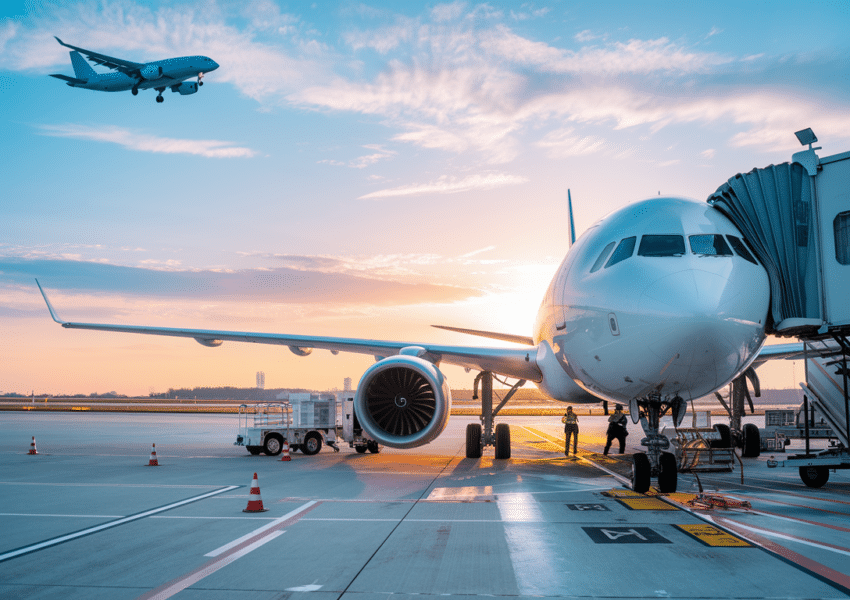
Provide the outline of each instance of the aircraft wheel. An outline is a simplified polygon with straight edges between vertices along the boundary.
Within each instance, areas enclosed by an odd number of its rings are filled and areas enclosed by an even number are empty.
[[[467,425],[466,432],[466,457],[476,459],[482,457],[482,447],[481,443],[482,435],[482,428],[480,424],[472,423]]]
[[[800,478],[807,487],[818,488],[822,487],[829,480],[829,471],[826,467],[810,466],[805,467],[799,467]]]
[[[662,493],[675,493],[677,488],[677,461],[674,454],[667,452],[662,452],[660,459],[660,472],[658,478],[659,491]]]
[[[709,440],[709,446],[713,448],[727,448],[731,447],[731,431],[728,425],[724,424],[716,424],[714,427],[721,439]]]
[[[251,455],[259,455],[262,449],[262,447],[258,446],[246,446],[246,448]]]
[[[270,435],[266,436],[263,447],[266,455],[271,456],[275,456],[280,454],[282,450],[283,438],[275,433]]]
[[[358,454],[364,454],[367,450],[367,446],[363,445],[359,446],[355,446],[355,449]]]
[[[301,445],[301,451],[306,455],[314,455],[318,453],[322,446],[322,440],[319,434],[315,432],[312,432],[306,435],[304,441]]]
[[[505,423],[495,425],[495,459],[509,459],[511,456],[511,449],[510,430],[509,425]]]
[[[138,95],[138,88],[135,87],[131,89],[132,96],[133,95],[134,96]]]
[[[744,425],[742,430],[743,442],[742,457],[759,457],[761,449],[759,428],[755,425],[750,423]]]
[[[291,444],[290,447],[290,452],[292,453],[296,452],[299,448],[300,446],[297,444]]]
[[[202,86],[205,84],[201,81],[199,81],[198,84],[198,86]]]
[[[645,453],[637,453],[633,455],[632,476],[632,490],[639,493],[646,493],[650,488],[651,470],[650,461]]]
[[[370,453],[375,454],[379,453],[381,448],[380,447],[377,442],[372,441],[368,443],[366,448],[367,448]]]
[[[164,98],[161,96],[157,96],[156,98],[156,102],[159,103],[160,103],[164,102]]]

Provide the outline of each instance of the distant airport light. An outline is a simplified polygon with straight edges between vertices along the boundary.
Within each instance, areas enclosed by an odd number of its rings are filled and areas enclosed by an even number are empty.
[[[795,132],[795,135],[801,144],[802,145],[807,145],[812,146],[810,145],[818,141],[816,136],[811,128],[808,128]]]

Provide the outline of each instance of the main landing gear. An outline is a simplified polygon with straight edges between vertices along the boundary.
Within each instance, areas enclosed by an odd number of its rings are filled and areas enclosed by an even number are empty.
[[[138,87],[136,86],[134,86],[131,90],[132,95],[134,96],[138,95]]]
[[[162,93],[164,92],[165,88],[155,88],[158,93],[156,100],[157,103],[162,103],[164,100]]]
[[[640,422],[646,435],[640,443],[647,448],[647,452],[636,453],[633,458],[632,477],[632,487],[635,492],[644,493],[649,490],[651,477],[657,477],[659,492],[664,493],[674,493],[677,487],[677,461],[674,454],[666,451],[669,447],[669,440],[659,433],[659,420],[670,410],[677,427],[682,422],[687,408],[686,402],[679,396],[669,399],[662,399],[658,393],[645,398],[633,399],[630,404],[630,415],[634,423]]]
[[[477,376],[474,383],[474,392],[473,399],[477,399],[477,392],[479,381],[481,385],[481,392],[482,412],[479,424],[472,423],[467,425],[466,434],[466,457],[475,459],[481,458],[484,447],[490,445],[494,446],[496,460],[509,459],[511,455],[509,424],[503,423],[498,424],[493,427],[493,422],[498,413],[519,388],[525,384],[527,380],[520,380],[513,386],[495,409],[493,407],[493,373],[485,370]]]

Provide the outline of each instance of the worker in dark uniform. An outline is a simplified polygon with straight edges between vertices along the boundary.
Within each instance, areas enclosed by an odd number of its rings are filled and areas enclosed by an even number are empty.
[[[569,455],[570,439],[572,436],[573,450],[573,454],[577,454],[577,440],[579,429],[577,416],[573,411],[572,406],[568,406],[566,414],[562,418],[562,423],[564,423],[565,441],[565,456]]]
[[[609,416],[609,423],[607,431],[607,439],[603,454],[608,455],[609,450],[614,439],[619,440],[619,454],[623,454],[625,449],[625,438],[628,434],[627,429],[627,418],[622,409],[622,405],[616,403],[614,413]]]

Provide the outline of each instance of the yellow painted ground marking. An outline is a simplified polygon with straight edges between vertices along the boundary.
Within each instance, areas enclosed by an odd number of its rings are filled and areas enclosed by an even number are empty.
[[[641,498],[645,497],[644,494],[625,489],[617,489],[615,488],[610,490],[602,493],[605,495],[614,498]]]
[[[637,498],[621,497],[617,500],[632,510],[679,510],[678,508],[656,498]]]
[[[673,525],[707,546],[716,547],[752,547],[751,544],[710,524],[689,524],[685,525]]]

